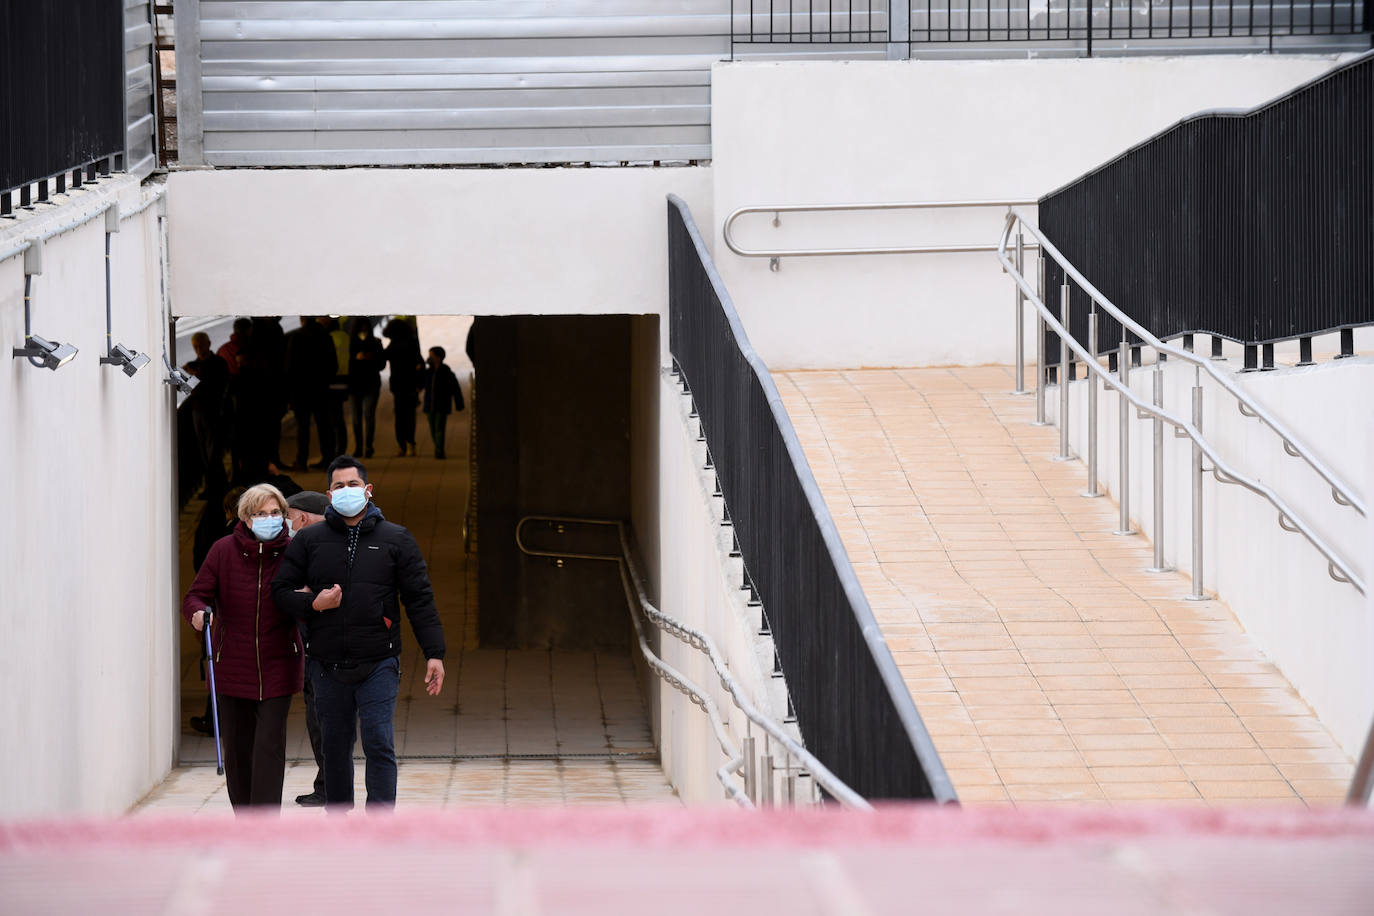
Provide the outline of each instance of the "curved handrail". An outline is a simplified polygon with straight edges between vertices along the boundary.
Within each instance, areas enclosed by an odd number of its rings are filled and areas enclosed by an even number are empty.
[[[747,697],[733,677],[710,636],[679,621],[658,609],[648,598],[626,534],[625,523],[619,520],[542,515],[524,516],[516,525],[515,538],[518,549],[527,556],[614,562],[619,566],[641,651],[649,665],[662,677],[667,670],[673,676],[663,678],[707,712],[718,740],[730,761],[717,771],[717,777],[736,800],[747,798],[727,778],[729,773],[737,771],[744,760],[726,734],[713,700],[687,678],[656,655],[648,645],[633,605],[637,603],[642,613],[657,626],[690,647],[702,652],[710,660],[721,683],[744,715],[805,766],[819,785],[844,805],[871,811],[871,805],[841,780],[791,736],[783,727],[759,711]],[[612,527],[618,532],[621,554],[595,554],[539,550],[528,547],[522,538],[523,526],[532,521]]]
[[[876,203],[861,204],[851,203],[833,204],[749,206],[738,208],[729,215],[723,225],[723,238],[728,248],[739,256],[776,259],[780,257],[944,253],[958,253],[995,251],[997,246],[984,243],[953,245],[861,248],[752,250],[739,247],[734,240],[732,232],[734,222],[742,216],[754,213],[773,213],[777,224],[777,214],[804,212],[855,212],[880,210],[970,208],[983,207],[1010,207],[1036,204],[1035,200],[957,200],[949,201]]]
[[[1242,413],[1257,418],[1280,437],[1288,454],[1301,458],[1332,488],[1333,498],[1338,504],[1351,506],[1362,516],[1366,515],[1365,503],[1318,458],[1308,449],[1301,446],[1296,437],[1275,417],[1234,382],[1209,359],[1201,357],[1190,351],[1163,342],[1117,307],[1075,268],[1024,213],[1014,207],[1008,212],[1001,240],[996,249],[1004,266],[1009,263],[1006,254],[1012,228],[1017,222],[1036,238],[1043,252],[1053,258],[1060,266],[1100,307],[1132,332],[1146,345],[1173,358],[1192,364],[1207,372],[1209,376],[1238,401]]]
[[[1051,311],[1007,255],[1006,246],[1012,225],[1017,220],[1036,234],[1047,252],[1102,306],[1134,331],[1138,326],[1111,304],[1074,269],[1063,260],[1062,255],[1015,210],[1009,212],[998,254],[1004,268],[1044,320],[1089,369],[1143,413],[1170,424],[1190,438],[1213,463],[1213,474],[1219,482],[1238,484],[1265,498],[1279,512],[1280,524],[1284,529],[1302,534],[1328,561],[1328,571],[1334,580],[1350,584],[1362,594],[1366,592],[1363,582],[1353,571],[1353,566],[1346,561],[1298,516],[1279,495],[1262,483],[1246,478],[1224,461],[1196,426],[1139,397],[1113,374],[1105,370],[1094,356],[1079,343]],[[1191,353],[1161,343],[1141,327],[1141,336],[1148,345],[1191,362],[1199,362]],[[1263,410],[1247,400],[1253,410]]]

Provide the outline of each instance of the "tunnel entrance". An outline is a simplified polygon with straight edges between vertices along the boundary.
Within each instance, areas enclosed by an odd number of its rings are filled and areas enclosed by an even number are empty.
[[[526,514],[630,519],[633,478],[653,480],[657,468],[635,467],[632,375],[658,363],[657,319],[622,316],[421,317],[417,321],[422,348],[441,344],[463,390],[466,409],[447,421],[447,457],[439,460],[423,412],[416,423],[417,456],[402,455],[393,438],[396,403],[383,376],[372,458],[365,458],[376,504],[387,518],[410,529],[426,559],[447,641],[446,684],[440,698],[427,697],[422,687],[424,661],[407,623],[403,625],[402,683],[395,718],[401,796],[447,803],[630,801],[673,797],[658,762],[641,684],[629,652],[630,621],[615,566],[605,563],[554,562],[522,556],[515,546],[515,526]],[[214,741],[187,726],[204,708],[208,694],[200,673],[201,645],[192,630],[182,627],[181,765],[214,764]],[[310,790],[316,769],[306,731],[303,698],[294,697],[289,720],[284,808]],[[188,493],[181,515],[181,595],[194,579],[194,533],[204,517],[220,509]],[[303,490],[325,490],[325,471],[278,468],[282,476]],[[296,454],[296,426],[289,410],[283,419],[280,450],[285,463]],[[233,322],[198,319],[194,329],[228,338]],[[615,546],[579,535],[574,548],[600,554]],[[311,430],[308,462],[321,463],[318,431]],[[361,797],[363,782],[360,749],[356,784]],[[205,786],[187,783],[183,789],[193,797]],[[288,317],[280,323],[289,331],[298,321]],[[550,532],[532,532],[548,546]],[[355,445],[349,411],[349,452]]]

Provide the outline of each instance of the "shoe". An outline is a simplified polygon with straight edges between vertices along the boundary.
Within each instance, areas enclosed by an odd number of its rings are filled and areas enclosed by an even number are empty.
[[[399,449],[396,456],[398,458],[403,458],[408,457],[409,453],[406,446],[402,445]]]
[[[213,724],[209,718],[201,716],[192,716],[189,721],[191,728],[195,731],[204,735],[209,736],[213,734]]]
[[[446,454],[442,452],[436,452],[434,457],[438,460],[446,460]]]
[[[373,457],[374,453],[374,448],[369,447],[364,450],[363,458],[369,458]]]
[[[326,805],[326,797],[321,793],[312,791],[311,793],[298,795],[295,800],[296,804],[305,807],[320,807]]]
[[[412,442],[408,445],[409,451],[409,455],[412,457],[417,457],[418,455],[416,444]]]

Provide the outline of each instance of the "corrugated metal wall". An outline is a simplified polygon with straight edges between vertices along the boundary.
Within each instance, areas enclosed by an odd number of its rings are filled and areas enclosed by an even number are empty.
[[[152,26],[151,3],[146,0],[123,0],[125,32],[124,42],[125,60],[125,120],[126,128],[125,147],[126,155],[125,170],[140,177],[148,175],[157,164],[156,151],[156,120],[154,112],[154,90],[152,66],[154,36]]]
[[[675,160],[709,158],[709,67],[729,55],[729,0],[260,0],[236,2],[178,0],[178,41],[183,55],[189,51],[182,4],[198,8],[202,93],[198,124],[186,119],[195,109],[182,106],[182,136],[199,129],[206,164],[230,166],[274,166]]]

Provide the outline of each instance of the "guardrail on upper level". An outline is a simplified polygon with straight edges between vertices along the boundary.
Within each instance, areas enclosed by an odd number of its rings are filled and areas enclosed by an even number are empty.
[[[1037,222],[1064,255],[1137,322],[1162,340],[1195,333],[1213,335],[1213,354],[1219,357],[1222,338],[1246,345],[1246,368],[1261,368],[1257,350],[1263,349],[1263,368],[1274,367],[1274,342],[1300,339],[1303,363],[1312,362],[1311,336],[1340,330],[1343,355],[1353,355],[1353,328],[1374,321],[1374,112],[1374,52],[1370,52],[1252,110],[1209,112],[1189,117],[1040,200]],[[1071,329],[1080,342],[1086,342],[1087,296],[1075,292]],[[1046,303],[1056,311],[1063,272],[1051,261],[1046,279]],[[1096,345],[1105,349],[1118,341],[1119,326],[1104,318]]]
[[[875,620],[767,368],[753,350],[685,203],[672,195],[668,198],[670,351],[675,365],[693,398],[750,584],[760,599],[807,747],[842,780],[866,798],[926,798],[955,801],[954,790]]]
[[[1010,48],[1077,53],[1157,53],[1165,46],[1171,54],[1187,50],[1309,50],[1343,36],[1361,36],[1370,30],[1369,0],[1286,0],[1258,5],[1247,0],[1217,0],[1205,4],[1182,0],[1156,0],[1143,6],[1115,0],[928,0],[907,3],[873,0],[839,3],[828,0],[733,0],[731,7],[731,49],[750,53],[783,51],[798,54],[844,51],[855,57],[886,53],[889,58],[945,54],[976,55],[981,48]]]

